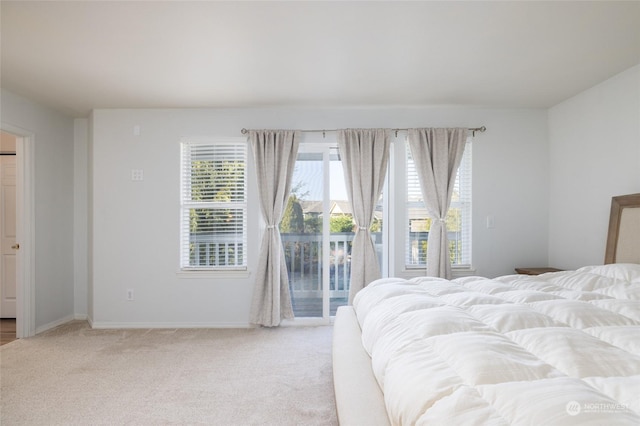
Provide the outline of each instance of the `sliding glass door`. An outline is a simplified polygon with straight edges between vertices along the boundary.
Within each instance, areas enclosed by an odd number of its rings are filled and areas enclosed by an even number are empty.
[[[347,304],[349,290],[351,247],[354,235],[354,224],[344,182],[344,176],[336,145],[327,144],[301,144],[293,177],[292,190],[280,227],[289,276],[293,307],[296,317],[327,318],[334,315],[338,306]]]

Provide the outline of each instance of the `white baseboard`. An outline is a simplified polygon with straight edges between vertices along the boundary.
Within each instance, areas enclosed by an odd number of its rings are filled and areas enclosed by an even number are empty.
[[[36,328],[35,333],[36,334],[38,334],[46,331],[66,323],[75,319],[75,315],[72,314],[55,321],[45,324]]]
[[[147,322],[118,322],[90,321],[91,327],[95,329],[146,329],[150,328],[155,329],[167,329],[190,328],[252,328],[253,325],[246,323],[195,323],[181,322],[177,323]]]
[[[94,321],[88,314],[73,314],[41,326],[36,329],[36,335],[66,323],[70,321],[77,320],[87,321],[91,329],[182,329],[205,328],[258,328],[259,326],[248,322],[228,323],[201,323],[181,322],[177,323],[173,322],[122,322]],[[294,320],[283,320],[280,325],[283,327],[296,327],[332,325],[335,317],[331,317],[329,320],[320,318],[297,318]]]
[[[318,318],[300,317],[302,318],[288,319],[283,319],[280,324],[281,327],[303,327],[322,326],[331,325],[333,322],[335,317],[331,317],[326,319],[322,318]]]

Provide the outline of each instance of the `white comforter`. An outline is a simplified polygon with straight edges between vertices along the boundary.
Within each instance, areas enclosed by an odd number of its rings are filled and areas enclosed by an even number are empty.
[[[618,264],[592,267],[537,276],[513,275],[493,279],[466,277],[450,281],[432,278],[406,280],[389,278],[373,282],[357,294],[353,304],[361,327],[364,347],[371,356],[373,371],[382,390],[391,423],[397,425],[525,424],[530,425],[640,425],[640,265]]]

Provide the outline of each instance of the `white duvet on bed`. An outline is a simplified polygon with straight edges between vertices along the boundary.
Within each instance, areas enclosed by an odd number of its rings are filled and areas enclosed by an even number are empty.
[[[470,276],[450,281],[435,278],[403,279],[381,279],[370,284],[357,294],[353,304],[362,330],[363,345],[372,358],[373,371],[383,392],[390,421],[395,425],[525,424],[532,425],[640,425],[640,265],[618,264],[592,267],[537,276],[512,275],[491,279]]]

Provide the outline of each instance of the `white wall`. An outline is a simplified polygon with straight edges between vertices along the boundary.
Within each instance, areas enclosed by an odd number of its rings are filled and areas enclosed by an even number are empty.
[[[571,269],[586,265],[603,264],[611,196],[640,192],[640,64],[554,107],[549,110],[550,165],[549,248],[549,263],[557,267]]]
[[[73,160],[74,128],[72,119],[3,89],[1,93],[1,120],[3,124],[23,129],[34,134],[34,192],[35,204],[34,208],[35,224],[35,329],[39,330],[72,318],[74,314],[73,235]]]
[[[182,136],[240,136],[239,128],[338,128],[351,127],[488,126],[488,132],[477,135],[473,148],[473,265],[477,274],[492,277],[513,272],[513,267],[547,265],[569,268],[602,262],[611,196],[640,191],[640,64],[548,110],[443,107],[250,109],[97,110],[87,119],[74,120],[2,89],[1,122],[35,133],[36,307],[36,328],[42,328],[73,316],[87,314],[95,325],[193,325],[246,326],[253,283],[252,279],[187,279],[178,273],[178,146]],[[143,168],[146,177],[142,183],[129,180],[132,168]],[[259,235],[257,207],[250,218],[250,235]],[[135,288],[135,301],[125,301],[126,288]],[[489,214],[495,218],[495,229],[485,227]],[[136,124],[142,131],[138,137],[132,133]],[[255,262],[256,241],[249,254]]]
[[[74,200],[74,218],[73,222],[74,230],[74,311],[77,317],[87,317],[88,309],[88,223],[88,164],[89,124],[87,119],[74,119],[74,178],[73,182]]]
[[[477,270],[477,275],[492,277],[513,273],[515,267],[545,265],[547,258],[547,236],[548,218],[546,213],[548,206],[549,171],[548,140],[546,125],[546,112],[513,109],[486,119],[488,130],[486,134],[479,136],[473,146],[473,250],[473,263]],[[487,228],[487,216],[493,216],[495,227],[491,229]]]
[[[252,277],[239,279],[221,278],[188,279],[178,273],[179,167],[179,140],[185,136],[241,136],[240,128],[339,128],[352,127],[487,126],[488,131],[477,136],[473,148],[474,204],[473,263],[478,274],[492,276],[511,273],[516,266],[544,264],[547,260],[548,156],[546,110],[500,110],[476,108],[430,107],[431,108],[260,109],[95,110],[90,121],[90,189],[90,257],[89,276],[90,317],[95,326],[247,326],[253,284]],[[249,216],[250,253],[249,270],[254,271],[259,236],[257,205]],[[144,169],[144,182],[131,181],[131,169]],[[496,229],[486,230],[486,217],[489,213],[495,217]],[[135,301],[125,301],[128,288],[134,289]],[[139,126],[141,135],[134,135],[134,126]]]

